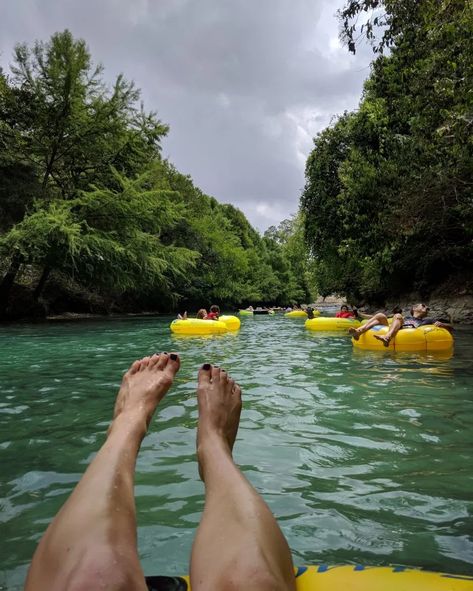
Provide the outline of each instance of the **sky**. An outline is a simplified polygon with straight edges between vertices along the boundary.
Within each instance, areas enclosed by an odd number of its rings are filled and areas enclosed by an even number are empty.
[[[160,119],[171,127],[163,143],[163,153],[183,174],[190,174],[199,189],[223,203],[231,203],[243,211],[252,225],[262,232],[296,213],[304,183],[305,162],[313,146],[313,137],[344,111],[357,108],[373,56],[369,47],[360,47],[355,57],[338,41],[339,25],[335,13],[346,2],[339,0],[0,0],[0,64],[7,72],[15,43],[48,39],[52,33],[67,28],[87,42],[94,61],[104,64],[106,80],[112,81],[120,72],[141,88],[145,109],[156,111]]]

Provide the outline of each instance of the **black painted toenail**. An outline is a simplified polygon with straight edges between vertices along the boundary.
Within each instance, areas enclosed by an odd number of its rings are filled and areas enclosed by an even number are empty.
[[[162,353],[167,355],[169,353],[166,352],[164,352]]]
[[[210,370],[211,366],[209,363],[205,363],[204,365],[203,363],[202,369],[207,371]]]
[[[178,357],[176,354],[172,353],[171,355],[170,353],[170,359],[174,361],[176,361]]]

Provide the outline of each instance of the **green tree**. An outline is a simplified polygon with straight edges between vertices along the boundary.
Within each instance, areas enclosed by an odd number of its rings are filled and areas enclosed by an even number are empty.
[[[35,198],[37,202],[34,208],[37,217],[42,206],[47,209],[53,200],[72,200],[92,185],[112,186],[116,181],[112,168],[130,177],[137,175],[150,163],[159,156],[161,139],[167,132],[167,127],[160,122],[154,113],[146,113],[138,104],[140,92],[120,75],[110,90],[102,81],[102,66],[93,66],[84,40],[74,40],[68,30],[53,35],[48,43],[36,42],[30,50],[25,44],[16,46],[10,81],[2,76],[0,86],[1,131],[0,180],[0,198],[9,211],[10,223],[20,220]],[[10,265],[0,284],[0,310],[5,307],[17,272],[25,261],[21,249],[13,249],[10,254]],[[24,184],[18,183],[14,190],[10,181],[13,172],[23,172]],[[45,275],[49,274],[49,267],[45,267]],[[17,204],[16,210],[11,205],[12,201]]]
[[[156,190],[151,183],[152,170],[132,181],[115,172],[115,183],[120,189],[95,188],[84,192],[74,199],[52,201],[45,207],[41,207],[27,216],[0,239],[0,253],[17,252],[26,264],[59,271],[98,291],[131,292],[146,292],[157,290],[171,292],[174,278],[184,276],[195,264],[199,254],[194,251],[173,245],[164,245],[160,239],[161,232],[172,227],[182,218],[183,212],[172,191]]]
[[[357,298],[380,299],[414,289],[426,294],[448,276],[471,270],[473,223],[473,171],[471,130],[473,107],[472,86],[473,16],[463,3],[454,1],[349,2],[341,15],[345,38],[354,42],[357,32],[355,20],[363,11],[377,9],[371,18],[372,27],[365,26],[361,32],[376,43],[377,52],[390,46],[391,55],[378,57],[372,65],[372,73],[366,84],[359,111],[345,115],[315,139],[315,147],[307,162],[306,185],[301,202],[305,217],[306,238],[314,259],[319,286]]]

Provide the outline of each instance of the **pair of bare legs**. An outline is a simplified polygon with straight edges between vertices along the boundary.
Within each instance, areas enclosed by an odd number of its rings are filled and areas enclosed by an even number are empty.
[[[147,589],[137,550],[136,518],[134,496],[134,474],[137,454],[156,408],[170,387],[180,365],[179,355],[163,353],[135,361],[124,376],[116,401],[113,419],[105,442],[68,499],[46,531],[35,552],[24,590],[73,591],[126,591]],[[206,364],[199,370],[197,392],[199,415],[197,438],[197,453],[200,475],[205,485],[205,507],[192,549],[190,574],[192,591],[247,590],[295,590],[295,579],[289,547],[271,511],[234,463],[232,453],[241,413],[241,389],[222,369]]]
[[[382,313],[377,313],[370,319],[369,319],[367,323],[356,329],[352,327],[347,330],[355,340],[359,340],[360,336],[375,326],[382,325],[389,327],[388,332],[384,335],[372,335],[378,340],[382,342],[385,347],[388,347],[391,340],[392,340],[403,325],[404,319],[401,314],[394,314],[391,325],[390,325],[386,315]]]

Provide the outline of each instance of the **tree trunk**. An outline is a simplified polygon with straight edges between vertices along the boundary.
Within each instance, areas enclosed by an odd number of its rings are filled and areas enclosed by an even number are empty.
[[[21,255],[17,254],[13,257],[10,267],[4,276],[0,284],[0,316],[4,315],[6,311],[11,291],[17,274],[20,268],[22,261]]]
[[[40,279],[34,291],[33,297],[35,302],[37,302],[43,290],[52,269],[48,266],[45,266]]]

